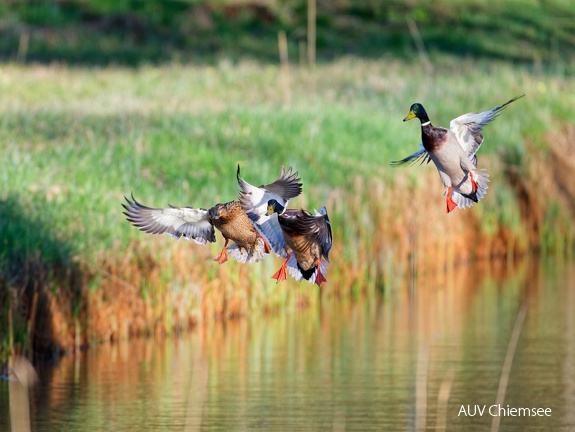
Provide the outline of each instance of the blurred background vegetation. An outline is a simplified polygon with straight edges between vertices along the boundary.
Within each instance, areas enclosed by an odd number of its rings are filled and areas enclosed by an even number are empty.
[[[171,61],[213,62],[222,56],[234,60],[250,58],[274,63],[277,58],[277,33],[281,30],[287,32],[291,57],[296,59],[307,40],[307,0],[76,0],[29,1],[7,0],[0,4],[0,55],[4,60],[24,59],[32,61],[101,65],[106,64],[133,65]],[[572,59],[575,52],[575,6],[571,0],[439,0],[433,1],[317,0],[317,58],[327,61],[344,55],[378,58],[384,55],[411,58],[414,50],[414,31],[418,32],[430,56],[446,53],[465,56],[542,64]]]
[[[308,49],[308,1],[152,1],[119,0],[13,1],[0,3],[0,147],[0,358],[18,344],[23,351],[55,352],[95,340],[114,340],[132,335],[177,331],[208,317],[245,315],[255,310],[306,307],[328,299],[345,302],[360,296],[388,295],[411,278],[430,277],[466,262],[502,258],[510,262],[531,252],[559,259],[575,255],[575,114],[575,2],[560,0],[317,1],[315,56]],[[239,162],[245,179],[257,185],[274,181],[282,165],[292,165],[301,174],[305,193],[292,202],[293,207],[327,208],[335,231],[328,282],[321,288],[291,281],[276,286],[270,278],[281,262],[271,257],[259,265],[243,266],[231,261],[220,267],[210,260],[222,245],[203,246],[142,234],[125,221],[120,203],[131,192],[147,206],[184,205],[207,207],[237,198],[235,170]],[[391,169],[388,163],[414,152],[419,141],[419,127],[401,122],[412,102],[423,102],[436,125],[448,125],[450,119],[469,111],[487,110],[525,92],[528,96],[511,105],[486,131],[478,165],[489,170],[492,182],[486,198],[474,208],[445,215],[442,186],[433,166]],[[288,55],[280,55],[284,31]]]

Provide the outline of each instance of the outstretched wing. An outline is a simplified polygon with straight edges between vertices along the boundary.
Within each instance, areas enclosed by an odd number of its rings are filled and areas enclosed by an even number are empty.
[[[484,126],[496,119],[505,107],[525,95],[521,95],[510,100],[503,105],[497,106],[487,111],[479,113],[468,113],[460,116],[454,119],[450,122],[450,129],[455,135],[471,161],[476,167],[476,154],[484,139],[481,133]]]
[[[241,178],[239,165],[238,164],[237,175],[237,180],[240,187],[239,196],[239,201],[242,207],[250,219],[255,225],[258,230],[268,241],[272,249],[277,255],[286,257],[284,240],[282,231],[278,221],[277,214],[267,215],[268,206],[268,202],[273,199],[285,208],[290,199],[299,195],[302,190],[302,184],[297,172],[293,173],[291,167],[287,170],[282,166],[280,177],[272,183],[258,187],[252,185]]]
[[[331,250],[332,244],[332,236],[331,223],[328,216],[326,208],[322,207],[319,212],[315,212],[314,216],[315,220],[314,226],[314,230],[317,240],[321,246],[322,253],[327,261],[329,262],[329,254]]]
[[[257,187],[252,185],[241,178],[239,165],[238,164],[237,175],[237,180],[240,187],[240,202],[245,210],[253,221],[257,222],[259,218],[267,213],[268,200],[275,199],[281,206],[286,207],[289,200],[301,194],[302,188],[302,184],[297,172],[293,173],[291,166],[286,173],[283,165],[280,176],[277,180],[270,184]]]
[[[289,223],[283,225],[287,233],[302,234],[306,240],[310,244],[316,243],[320,248],[321,254],[325,260],[329,262],[329,255],[332,245],[332,235],[331,224],[325,207],[322,207],[319,212],[316,211],[312,214],[305,210],[290,210],[291,214],[288,214],[289,219]]]
[[[255,225],[256,229],[260,232],[267,241],[274,253],[279,256],[285,258],[287,255],[283,233],[279,222],[277,213],[274,213],[269,216],[263,215]]]
[[[259,187],[262,188],[277,196],[281,197],[286,202],[277,201],[284,207],[290,199],[294,198],[301,194],[302,190],[302,184],[297,172],[292,173],[292,166],[287,171],[282,165],[280,177],[270,184]],[[238,166],[238,176],[239,174],[239,164]]]
[[[153,208],[145,206],[135,200],[132,193],[131,200],[125,197],[127,204],[122,203],[128,221],[140,230],[150,234],[168,234],[177,239],[181,237],[192,240],[197,243],[203,245],[209,242],[216,242],[215,234],[208,210],[199,208],[186,207],[178,208],[174,207],[164,208]]]
[[[428,163],[432,160],[429,154],[420,142],[420,149],[416,152],[399,161],[394,161],[390,162],[390,166],[396,167],[404,165],[413,165],[418,163],[420,165],[424,163],[424,162]]]

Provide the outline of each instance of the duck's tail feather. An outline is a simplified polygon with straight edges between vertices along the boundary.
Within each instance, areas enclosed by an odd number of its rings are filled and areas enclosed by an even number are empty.
[[[477,185],[477,190],[470,194],[463,194],[454,190],[452,194],[453,201],[456,203],[458,208],[466,208],[470,207],[475,203],[479,201],[484,197],[487,192],[489,180],[489,175],[485,169],[481,169],[483,170],[478,170],[473,173],[473,177]]]
[[[294,254],[292,254],[289,259],[287,264],[288,272],[296,281],[300,281],[304,279],[313,284],[316,283],[316,279],[318,275],[318,269],[317,265],[312,267],[307,270],[303,270],[298,264]],[[327,262],[322,259],[320,264],[321,270],[321,274],[324,275],[327,273]]]
[[[264,241],[260,236],[257,240],[256,244],[252,251],[248,251],[247,249],[238,247],[237,244],[233,243],[227,246],[227,251],[230,257],[237,261],[241,263],[256,263],[264,259],[266,255]]]

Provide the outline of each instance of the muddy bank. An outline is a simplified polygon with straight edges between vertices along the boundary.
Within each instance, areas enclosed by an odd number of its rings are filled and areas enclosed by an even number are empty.
[[[54,266],[38,257],[31,267],[20,269],[15,279],[3,274],[0,283],[2,287],[2,328],[12,335],[0,353],[5,356],[11,344],[28,355],[52,356],[94,343],[147,335],[164,335],[186,330],[200,321],[269,312],[281,307],[306,307],[326,298],[340,298],[382,291],[405,282],[406,275],[442,278],[448,268],[470,262],[485,262],[503,256],[510,262],[520,256],[532,253],[573,254],[575,239],[575,127],[568,125],[548,135],[546,150],[530,142],[521,156],[507,154],[481,158],[479,165],[489,170],[492,180],[487,199],[473,208],[446,215],[438,175],[433,167],[419,167],[416,180],[410,172],[398,170],[392,184],[378,179],[356,178],[353,194],[343,190],[314,191],[326,194],[334,231],[334,243],[327,283],[320,289],[305,283],[297,284],[292,281],[277,285],[269,278],[282,261],[272,256],[260,265],[242,266],[232,261],[220,266],[210,260],[220,243],[212,249],[185,242],[168,242],[163,238],[148,237],[124,250],[117,249],[101,257],[96,264],[88,264],[75,257],[65,266]]]

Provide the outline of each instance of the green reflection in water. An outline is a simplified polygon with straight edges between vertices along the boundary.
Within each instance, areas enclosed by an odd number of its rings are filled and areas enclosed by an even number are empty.
[[[528,308],[511,371],[504,406],[552,409],[551,417],[502,417],[500,430],[573,430],[575,424],[575,264],[544,267],[525,261],[512,270],[504,264],[487,268],[470,267],[451,270],[445,274],[423,278],[387,294],[384,300],[360,300],[343,305],[326,294],[319,308],[300,311],[284,311],[268,317],[258,316],[226,321],[208,322],[189,334],[174,339],[141,341],[98,347],[75,357],[64,358],[57,367],[40,369],[41,384],[32,392],[32,430],[185,430],[348,431],[433,429],[438,430],[487,430],[493,419],[488,413],[472,417],[459,415],[462,406],[489,406],[495,403],[501,372],[515,319],[521,306]],[[8,384],[0,383],[0,430],[9,429]]]

